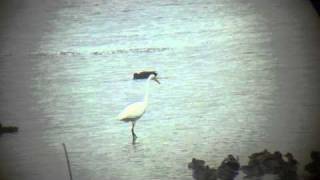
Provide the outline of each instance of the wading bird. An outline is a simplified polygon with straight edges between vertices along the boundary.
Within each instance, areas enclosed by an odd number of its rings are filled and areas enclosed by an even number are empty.
[[[142,102],[137,102],[132,104],[128,106],[118,115],[117,119],[118,119],[125,122],[131,122],[132,124],[132,128],[131,130],[133,138],[133,142],[135,142],[135,140],[137,137],[134,131],[135,124],[138,119],[140,119],[145,112],[148,104],[149,88],[149,84],[151,80],[155,80],[159,85],[160,83],[154,74],[150,74],[147,80],[144,98]]]

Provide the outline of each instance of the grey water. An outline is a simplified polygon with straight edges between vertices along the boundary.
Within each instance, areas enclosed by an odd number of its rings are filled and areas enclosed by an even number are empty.
[[[5,125],[16,125],[20,128],[18,134],[5,134],[0,137],[0,178],[9,180],[68,179],[67,167],[61,142],[67,144],[74,180],[96,180],[109,179],[124,180],[175,179],[192,180],[191,171],[186,168],[192,157],[203,159],[211,166],[217,167],[228,154],[238,155],[242,163],[246,163],[249,154],[266,149],[272,151],[291,152],[302,164],[308,161],[310,150],[320,150],[319,134],[320,122],[320,20],[309,1],[297,0],[241,0],[237,1],[225,0],[165,0],[161,1],[141,0],[108,1],[104,0],[58,1],[2,1],[0,16],[0,122]],[[142,100],[144,94],[145,80],[132,81],[132,73],[147,69],[158,71],[161,84],[151,83],[149,108],[136,125],[137,141],[133,146],[131,139],[130,125],[116,120],[116,116],[130,103]]]

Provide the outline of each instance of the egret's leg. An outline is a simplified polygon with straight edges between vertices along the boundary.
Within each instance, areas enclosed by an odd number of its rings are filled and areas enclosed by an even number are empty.
[[[133,138],[136,139],[137,137],[134,131],[135,121],[133,121],[132,124],[132,130],[131,128]]]

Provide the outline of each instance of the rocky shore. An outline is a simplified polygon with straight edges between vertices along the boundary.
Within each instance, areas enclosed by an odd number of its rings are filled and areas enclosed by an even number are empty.
[[[272,153],[267,150],[260,152],[254,153],[248,157],[249,159],[248,164],[244,165],[240,165],[238,156],[236,159],[233,155],[228,155],[222,162],[218,168],[213,168],[206,165],[204,160],[193,158],[191,162],[188,164],[188,168],[192,170],[192,175],[195,180],[232,180],[236,178],[240,171],[245,175],[243,179],[252,180],[268,179],[273,180],[320,180],[320,151],[315,151],[311,152],[310,156],[312,161],[304,166],[306,173],[303,177],[298,175],[298,162],[291,153],[287,153],[283,156],[281,152],[277,151]]]

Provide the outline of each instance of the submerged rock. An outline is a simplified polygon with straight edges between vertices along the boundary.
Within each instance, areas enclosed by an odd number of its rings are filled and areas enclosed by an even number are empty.
[[[133,79],[147,79],[151,74],[155,74],[153,75],[157,76],[157,72],[155,71],[140,71],[142,72],[137,72],[133,74]]]
[[[0,134],[5,133],[13,133],[18,131],[18,127],[12,126],[6,126],[8,127],[2,126],[1,122],[0,124]]]

